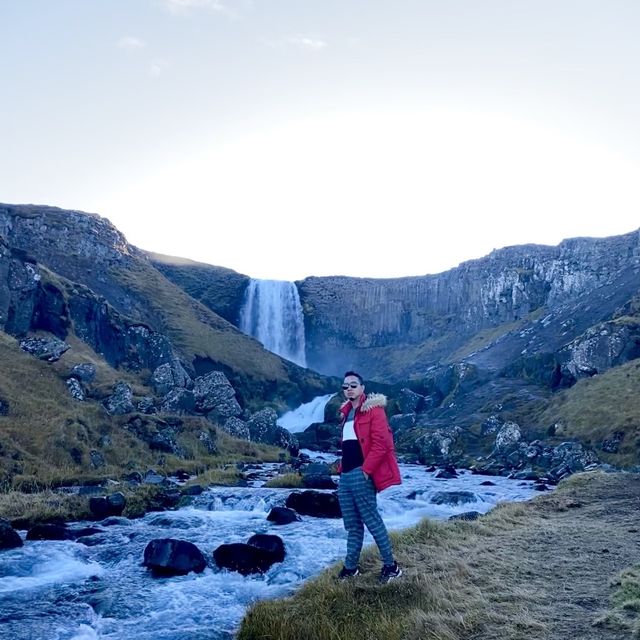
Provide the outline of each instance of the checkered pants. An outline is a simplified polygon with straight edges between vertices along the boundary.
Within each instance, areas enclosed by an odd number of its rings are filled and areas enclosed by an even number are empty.
[[[378,547],[384,564],[391,565],[394,561],[391,545],[386,527],[377,508],[376,491],[371,478],[365,480],[361,467],[359,467],[341,475],[338,492],[338,497],[342,513],[345,528],[348,533],[346,558],[344,564],[347,569],[354,569],[358,564],[364,538],[364,525],[369,530]]]

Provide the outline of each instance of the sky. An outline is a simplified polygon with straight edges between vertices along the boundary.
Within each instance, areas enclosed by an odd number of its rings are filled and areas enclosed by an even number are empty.
[[[571,236],[603,237],[640,228],[640,2],[631,0],[134,0],[0,0],[0,202],[44,204],[96,213],[111,220],[131,243],[143,249],[230,268],[255,278],[291,280],[330,275],[383,278],[438,273],[506,246],[530,243],[554,245]]]

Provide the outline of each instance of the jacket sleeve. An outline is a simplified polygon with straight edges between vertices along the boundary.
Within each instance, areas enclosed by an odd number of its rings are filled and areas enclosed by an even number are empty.
[[[363,471],[370,475],[374,472],[390,451],[393,451],[393,440],[384,409],[381,407],[374,407],[372,411],[370,431],[371,446],[362,466]]]

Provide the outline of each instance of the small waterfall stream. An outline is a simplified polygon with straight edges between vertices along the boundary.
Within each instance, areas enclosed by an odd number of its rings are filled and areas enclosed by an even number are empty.
[[[200,496],[193,496],[191,504],[174,511],[151,512],[136,520],[112,517],[100,522],[71,523],[72,528],[95,526],[100,531],[77,541],[25,541],[25,546],[0,552],[0,640],[232,640],[247,608],[257,600],[287,596],[312,577],[344,556],[347,537],[341,519],[302,517],[300,521],[279,527],[265,519],[272,506],[283,506],[292,489],[264,488],[264,479],[278,472],[280,463],[264,463],[257,478],[244,487],[208,487]],[[381,515],[390,530],[403,530],[425,517],[441,519],[472,509],[484,514],[500,502],[528,500],[536,494],[535,483],[493,476],[489,484],[485,477],[462,470],[457,479],[439,480],[435,471],[416,464],[400,464],[403,483],[383,491],[378,498]],[[287,550],[285,560],[272,566],[264,575],[245,576],[216,568],[211,553],[222,543],[243,542],[256,532],[280,535]],[[193,542],[210,561],[203,573],[167,578],[154,578],[141,562],[150,539],[173,538]],[[331,394],[318,397],[279,419],[287,428],[297,432],[320,420]],[[465,501],[450,504],[432,498],[441,491],[467,491]],[[312,460],[332,463],[335,455],[304,451]],[[367,531],[364,544],[374,543]]]
[[[97,526],[102,532],[84,539],[83,543],[72,541],[26,541],[23,547],[0,552],[0,639],[5,640],[232,640],[247,607],[254,601],[285,596],[344,556],[347,536],[341,520],[303,516],[299,522],[277,527],[265,519],[272,506],[282,506],[291,490],[256,487],[212,487],[193,499],[192,504],[174,511],[148,513],[140,519],[112,518],[96,523],[75,523],[79,526]],[[534,483],[494,477],[491,486],[482,485],[486,478],[463,471],[458,479],[440,480],[422,465],[401,465],[403,484],[384,491],[379,497],[380,512],[390,530],[400,530],[419,522],[424,516],[443,520],[454,514],[474,510],[485,513],[501,501],[527,500],[535,494]],[[255,533],[273,533],[283,538],[287,553],[284,562],[276,564],[263,575],[246,576],[216,569],[210,555],[219,544],[245,541]],[[191,541],[212,561],[203,573],[156,579],[142,565],[143,551],[150,540],[167,537]],[[453,505],[437,504],[431,500],[436,491],[468,491],[471,502]],[[374,543],[367,532],[365,544]]]
[[[262,342],[265,348],[305,368],[306,366],[304,320],[302,309],[297,289],[293,282],[273,280],[260,280],[252,279],[247,288],[240,316],[240,330]]]

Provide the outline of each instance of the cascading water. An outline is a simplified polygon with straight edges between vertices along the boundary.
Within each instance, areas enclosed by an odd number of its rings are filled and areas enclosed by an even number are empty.
[[[316,397],[311,401],[301,405],[296,409],[286,413],[277,420],[277,424],[293,433],[295,433],[303,431],[312,424],[324,422],[325,416],[325,408],[327,404],[335,394],[327,394],[327,395]]]
[[[96,533],[74,540],[48,541],[26,540],[26,531],[19,532],[26,543],[21,547],[0,552],[0,640],[232,640],[247,608],[257,600],[288,596],[310,578],[345,556],[347,535],[341,519],[305,517],[285,526],[274,525],[265,519],[272,506],[283,506],[292,490],[250,486],[246,487],[213,487],[192,498],[192,504],[173,511],[152,512],[133,520],[115,516],[101,522],[70,523],[71,530],[94,526]],[[493,477],[491,486],[486,486],[484,477],[461,471],[458,478],[444,481],[422,465],[400,465],[404,484],[387,489],[377,497],[381,514],[389,530],[402,530],[427,517],[445,521],[449,516],[472,510],[485,513],[499,502],[528,500],[536,494],[533,482]],[[247,576],[216,568],[211,555],[220,544],[245,541],[255,533],[277,534],[283,540],[287,554],[283,562],[274,564],[266,573]],[[210,562],[203,572],[165,578],[153,576],[142,564],[145,548],[151,540],[164,538],[181,539],[196,545]],[[433,499],[444,490],[462,492],[465,499],[455,505]],[[323,453],[314,459],[330,463],[335,459]],[[374,543],[367,531],[364,543]]]
[[[297,288],[293,282],[272,280],[260,280],[252,279],[247,288],[240,316],[240,330],[262,342],[265,348],[301,366],[306,368],[304,319]]]

